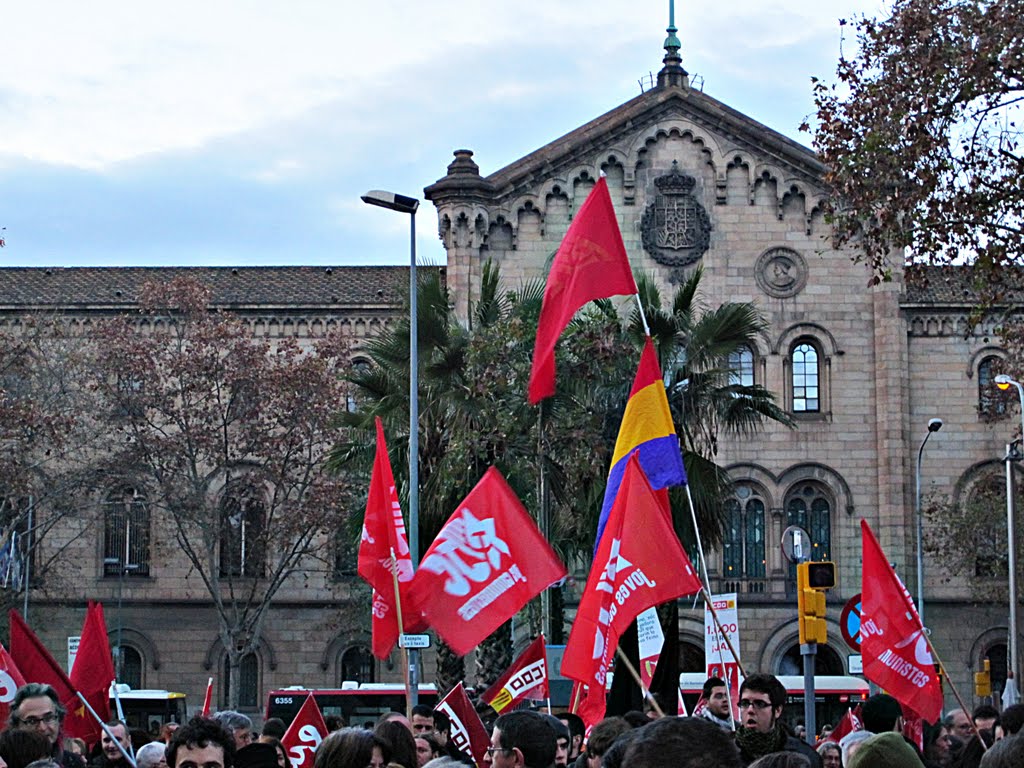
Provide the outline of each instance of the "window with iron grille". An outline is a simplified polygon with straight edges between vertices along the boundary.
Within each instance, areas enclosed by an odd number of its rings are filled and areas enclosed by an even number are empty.
[[[150,575],[150,513],[145,495],[137,488],[125,485],[110,491],[104,501],[104,576],[145,577]]]
[[[367,646],[358,645],[346,649],[341,656],[340,668],[341,678],[339,684],[345,681],[355,681],[361,683],[370,683],[374,682],[375,665],[371,651]]]
[[[263,500],[254,488],[234,487],[224,494],[221,509],[220,572],[221,577],[237,576],[242,577],[259,577],[263,575],[264,560],[263,543],[259,540],[263,529],[265,511]]]
[[[1002,371],[1002,360],[996,356],[987,356],[978,365],[978,406],[980,414],[991,418],[997,418],[1006,414],[1008,407],[1008,394],[997,387],[994,382],[994,376]]]
[[[238,686],[239,684],[239,707],[243,709],[252,709],[260,706],[259,695],[259,660],[257,654],[249,653],[242,657],[240,664]],[[230,664],[229,657],[225,653],[223,666],[224,674],[223,678],[224,682],[223,688],[224,706],[230,701],[231,689]]]

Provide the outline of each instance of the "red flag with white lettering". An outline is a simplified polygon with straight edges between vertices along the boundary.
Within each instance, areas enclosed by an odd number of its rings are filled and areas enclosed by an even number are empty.
[[[413,576],[411,556],[388,453],[381,419],[376,417],[376,453],[370,484],[358,559],[358,574],[373,587],[372,606],[372,652],[378,658],[385,659],[396,643],[399,633],[393,576],[393,570],[397,569],[404,624],[408,628],[415,624],[418,615],[413,609],[408,598],[408,592]]]
[[[9,715],[10,704],[18,688],[24,685],[26,681],[12,658],[5,648],[0,643],[0,722],[6,723]]]
[[[543,590],[566,576],[568,572],[497,468],[491,467],[446,523],[424,556],[411,588],[413,600],[437,632],[458,655],[465,655]]]
[[[312,694],[310,693],[281,740],[292,768],[312,768],[316,750],[328,732],[321,712]]]
[[[620,636],[643,610],[700,590],[701,584],[675,533],[667,511],[656,497],[634,451],[630,457],[622,482],[597,551],[564,654],[561,669],[564,676],[590,685],[591,692],[578,713],[589,727],[604,717],[606,676]]]
[[[838,743],[845,735],[854,731],[863,730],[863,725],[861,717],[861,706],[859,703],[856,707],[847,710],[834,729],[825,740]]]
[[[910,595],[894,571],[866,521],[862,521],[862,578],[861,649],[865,677],[884,689],[898,701],[930,722],[936,722],[941,714],[943,699],[939,680],[923,627]]]
[[[545,648],[544,636],[540,635],[515,659],[509,669],[491,686],[481,695],[481,700],[489,705],[498,713],[514,706],[524,699],[543,700],[550,697]]]
[[[461,681],[435,706],[435,710],[445,712],[451,721],[450,740],[458,750],[472,757],[478,766],[483,766],[485,753],[490,743],[490,738],[479,716],[468,697]]]

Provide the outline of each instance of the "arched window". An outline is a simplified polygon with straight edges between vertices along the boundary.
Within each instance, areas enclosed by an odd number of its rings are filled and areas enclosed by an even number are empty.
[[[356,358],[351,365],[351,376],[355,378],[365,377],[372,370],[372,363],[368,360],[364,358]],[[349,383],[349,393],[347,397],[346,409],[349,413],[353,413],[357,411],[359,407],[358,397],[356,396],[357,385]]]
[[[1002,643],[996,643],[991,646],[985,651],[982,661],[988,660],[990,665],[990,675],[993,692],[997,695],[1001,693],[1005,686],[1007,680],[1008,658],[1007,645]]]
[[[104,501],[104,575],[130,578],[150,576],[150,512],[145,496],[139,489],[127,485],[116,488],[107,495]]]
[[[753,352],[748,346],[742,346],[729,354],[727,364],[729,372],[729,385],[749,387],[754,385],[754,357]]]
[[[342,654],[339,666],[341,678],[339,684],[346,681],[355,681],[361,683],[369,683],[374,682],[375,668],[373,656],[369,648],[361,644],[347,648]]]
[[[816,413],[821,410],[820,401],[820,385],[819,350],[806,339],[795,344],[790,353],[792,385],[791,406],[794,413]]]
[[[749,485],[741,485],[736,488],[734,497],[727,500],[725,505],[727,521],[724,545],[722,574],[725,581],[725,591],[763,592],[765,588],[765,502]]]
[[[141,653],[132,646],[122,645],[120,650],[121,657],[117,676],[118,682],[126,684],[134,690],[143,688],[143,661]]]
[[[814,561],[825,561],[830,559],[831,547],[831,513],[832,503],[821,486],[813,482],[805,482],[794,487],[788,495],[785,506],[787,526],[796,524],[809,534],[811,545],[811,551],[803,554],[805,558]],[[787,584],[787,592],[791,592],[795,589],[796,577],[796,564],[790,563]]]
[[[683,640],[679,641],[679,672],[702,673],[706,671],[705,651],[701,645]]]
[[[238,683],[239,687],[239,707],[243,709],[254,709],[260,705],[259,696],[259,658],[254,652],[242,657],[240,666]],[[231,685],[229,657],[225,654],[223,663],[224,683],[223,688],[224,704],[225,708],[230,700]]]
[[[229,489],[224,495],[221,510],[220,576],[259,577],[263,575],[264,545],[260,540],[263,527],[265,512],[263,500],[257,489],[239,484]]]
[[[843,660],[837,652],[828,645],[819,645],[817,649],[816,670],[816,675],[830,675],[839,676],[847,674]],[[798,676],[803,674],[803,660],[798,643],[788,649],[780,660],[776,674]]]
[[[991,418],[999,417],[1007,413],[1008,403],[1008,394],[998,388],[994,382],[994,376],[1002,371],[1002,361],[999,357],[992,355],[981,360],[978,367],[978,406],[980,414]]]

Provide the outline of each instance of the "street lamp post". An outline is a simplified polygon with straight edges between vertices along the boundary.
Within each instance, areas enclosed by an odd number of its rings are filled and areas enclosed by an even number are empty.
[[[418,309],[417,304],[418,290],[416,266],[416,240],[415,217],[419,204],[419,199],[381,190],[372,190],[361,197],[363,202],[390,210],[410,214],[410,318],[409,344],[410,350],[409,398],[410,419],[409,424],[409,543],[413,572],[419,566],[418,495]],[[419,671],[419,649],[409,649],[410,706],[418,705]]]
[[[920,445],[917,457],[916,470],[915,503],[916,526],[917,564],[917,607],[922,626],[925,626],[924,597],[923,527],[923,514],[921,504],[921,469],[923,452],[925,445],[932,434],[940,430],[943,425],[942,419],[934,418],[929,420],[926,434]]]
[[[1020,461],[1020,454],[1016,451],[1014,443],[1006,446],[1006,479],[1007,501],[1009,609],[1008,677],[1016,680],[1018,671],[1017,644],[1018,633],[1017,616],[1016,551],[1014,492],[1013,461]],[[1022,437],[1024,437],[1024,385],[1005,374],[999,374],[994,377],[994,381],[998,388],[1005,391],[1012,385],[1017,389],[1021,408]]]

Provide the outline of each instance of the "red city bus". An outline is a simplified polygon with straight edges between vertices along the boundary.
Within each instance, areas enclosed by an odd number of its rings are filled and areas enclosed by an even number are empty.
[[[301,686],[295,686],[269,691],[265,715],[267,719],[274,717],[281,718],[287,726],[295,717],[308,696],[312,694],[324,716],[335,715],[343,717],[349,726],[363,726],[368,723],[372,726],[381,714],[391,711],[406,713],[406,698],[404,686],[400,684],[378,683],[352,684],[345,683],[341,689],[308,689]],[[419,703],[434,707],[439,699],[434,684],[420,684],[419,689]]]

